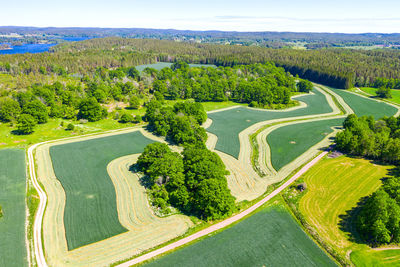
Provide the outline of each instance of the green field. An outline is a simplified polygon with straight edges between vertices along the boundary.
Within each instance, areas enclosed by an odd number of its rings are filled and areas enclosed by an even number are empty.
[[[325,136],[333,131],[330,127],[337,126],[341,126],[344,119],[329,119],[331,120],[326,120],[310,122],[305,122],[281,127],[271,132],[267,137],[267,141],[270,147],[271,153],[271,162],[273,166],[277,171],[287,164],[289,163],[305,152],[311,147],[325,138]]]
[[[167,67],[169,68],[173,63],[165,62],[156,62],[158,63],[151,64],[139,65],[135,67],[139,72],[142,72],[146,67],[157,69],[155,70],[160,70]],[[209,67],[216,68],[217,66],[210,64],[189,64],[190,67]]]
[[[385,103],[379,102],[374,100],[359,96],[356,94],[345,91],[347,90],[330,88],[336,93],[343,98],[344,101],[353,109],[354,113],[358,116],[362,116],[366,115],[368,116],[372,116],[376,119],[379,119],[385,116],[391,116],[397,113],[397,109],[396,108]]]
[[[396,89],[392,89],[391,92],[392,98],[388,99],[386,99],[395,103],[400,104],[400,90]],[[361,90],[373,96],[376,96],[376,88],[366,87],[362,87]]]
[[[350,232],[351,224],[347,224],[344,228],[342,218],[348,215],[348,211],[356,206],[360,199],[374,192],[381,184],[381,179],[388,175],[388,171],[392,166],[377,165],[365,159],[359,159],[344,156],[333,159],[325,158],[310,169],[307,173],[302,176],[307,186],[307,190],[304,196],[299,200],[299,209],[305,218],[307,222],[315,228],[320,236],[344,258],[351,250],[351,258],[357,266],[376,266],[386,263],[393,266],[393,259],[400,260],[400,250],[384,251],[374,251],[364,245],[354,242]]]
[[[68,249],[70,250],[95,242],[108,238],[126,231],[126,229],[119,223],[116,202],[116,195],[114,186],[107,172],[107,165],[114,159],[131,154],[141,153],[146,145],[153,142],[145,137],[139,132],[134,132],[123,134],[66,144],[53,146],[49,149],[55,173],[64,188],[66,195],[66,204],[64,214],[64,220]]]
[[[25,244],[25,207],[26,185],[26,176],[25,153],[23,150],[9,149],[0,150],[0,204],[3,210],[3,217],[0,218],[0,266],[27,266],[27,252]]]
[[[237,158],[239,154],[240,148],[239,138],[238,136],[240,132],[254,124],[263,121],[282,118],[287,118],[308,115],[326,113],[332,112],[332,109],[329,105],[324,95],[318,91],[314,90],[315,95],[306,95],[295,98],[304,102],[308,105],[306,108],[302,108],[290,111],[284,111],[264,110],[252,109],[244,107],[213,113],[207,116],[213,120],[211,126],[206,130],[218,136],[218,140],[216,145],[216,149]]]
[[[264,209],[231,227],[217,234],[197,242],[151,262],[145,265],[148,266],[226,266],[336,266],[334,262],[311,240],[302,230],[287,211],[281,206],[276,205]]]

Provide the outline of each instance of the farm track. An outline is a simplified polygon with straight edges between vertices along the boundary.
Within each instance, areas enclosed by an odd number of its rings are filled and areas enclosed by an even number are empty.
[[[295,160],[277,172],[273,169],[268,156],[270,152],[265,137],[274,130],[287,125],[304,122],[345,117],[352,112],[351,108],[345,103],[343,99],[331,90],[321,86],[317,89],[325,95],[333,111],[329,113],[289,118],[265,121],[256,124],[246,129],[239,134],[240,144],[240,154],[238,160],[227,154],[214,150],[218,138],[214,135],[209,133],[209,138],[207,142],[207,147],[219,154],[231,173],[227,178],[229,187],[238,201],[255,199],[265,193],[267,186],[283,180],[300,166],[311,160],[296,174],[277,189],[248,209],[232,217],[183,239],[129,261],[119,266],[130,266],[161,254],[234,223],[255,210],[280,192],[300,176],[328,152],[323,152],[315,157],[322,149],[331,143],[327,138],[335,134],[332,133]],[[65,265],[100,266],[131,257],[141,252],[140,248],[128,247],[122,240],[126,234],[121,234],[100,242],[83,247],[72,251],[71,255],[78,261],[71,261],[58,255],[51,259],[48,249],[66,251],[66,242],[62,219],[65,202],[65,194],[50,165],[38,164],[38,175],[47,192],[49,200],[39,184],[35,174],[35,163],[33,155],[36,148],[37,158],[42,157],[49,159],[48,148],[52,145],[73,142],[138,130],[138,129],[118,130],[100,135],[92,135],[64,140],[46,142],[35,145],[29,148],[28,153],[31,176],[35,187],[38,191],[41,199],[37,214],[35,219],[34,232],[35,254],[38,261],[38,266],[47,266],[46,260],[55,261],[59,263],[54,266]],[[121,166],[130,160],[134,161],[136,157],[131,155],[126,158],[118,158],[109,165],[109,172],[117,191],[122,190],[117,194],[118,210],[132,209],[132,192],[122,192],[124,185],[134,182],[126,180],[116,179],[116,176],[124,176]],[[260,129],[274,123],[280,124],[266,128],[257,137],[261,157],[260,164],[265,172],[269,174],[265,177],[261,177],[252,169],[251,156],[251,147],[249,136]],[[129,225],[129,215],[120,215],[120,222],[129,229],[140,226],[134,223]],[[164,139],[156,137],[143,129],[139,130],[144,136],[159,142],[165,142]],[[47,236],[46,231],[55,225],[59,225],[52,237]],[[337,100],[347,113],[340,115],[340,111],[334,102],[332,96]],[[46,258],[44,256],[42,248],[41,232],[43,219],[43,237],[46,250]],[[127,202],[119,201],[120,193],[126,194]],[[58,216],[49,212],[42,218],[47,202],[47,210],[53,210]],[[205,124],[205,128],[213,122],[209,119]],[[106,250],[104,248],[106,241],[111,242]],[[89,248],[96,250],[91,257]],[[174,146],[173,150],[179,151],[182,149]],[[146,217],[150,220],[151,215],[147,213]],[[111,246],[112,242],[116,242],[117,246]],[[225,109],[233,109],[237,107],[230,107]],[[129,208],[122,206],[127,204]],[[65,260],[69,262],[59,262]]]

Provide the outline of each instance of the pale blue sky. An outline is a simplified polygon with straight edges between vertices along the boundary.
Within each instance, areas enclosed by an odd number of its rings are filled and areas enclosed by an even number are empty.
[[[195,1],[171,0],[78,0],[66,0],[62,1],[52,0],[0,0],[0,25],[35,26],[96,27],[157,28],[168,29],[166,28],[197,30],[271,31],[297,31],[358,33],[363,32],[400,32],[400,0],[329,0],[241,0],[199,0]]]

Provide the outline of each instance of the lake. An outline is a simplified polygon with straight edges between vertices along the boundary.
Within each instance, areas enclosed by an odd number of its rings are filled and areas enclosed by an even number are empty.
[[[51,47],[57,45],[55,44],[22,44],[24,45],[16,46],[12,46],[12,49],[2,50],[0,50],[0,55],[3,54],[10,54],[37,53],[48,52]],[[62,39],[69,42],[74,41],[80,41],[88,39],[91,39],[88,37],[63,37]],[[4,43],[0,43],[0,45],[2,44]]]

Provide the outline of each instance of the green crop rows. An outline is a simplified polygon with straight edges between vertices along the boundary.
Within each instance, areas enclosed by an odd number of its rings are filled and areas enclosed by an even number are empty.
[[[0,266],[27,266],[26,256],[25,235],[25,209],[26,179],[25,154],[23,150],[5,149],[0,151],[0,204],[2,207],[3,213],[3,217],[0,218]]]
[[[162,266],[263,266],[335,266],[334,262],[307,236],[293,219],[289,213],[280,206],[275,206],[264,209],[230,228],[213,236],[158,259],[146,265],[151,267]]]
[[[277,171],[287,164],[289,163],[305,152],[311,147],[325,138],[325,136],[333,131],[330,127],[337,126],[341,126],[344,120],[343,118],[341,119],[333,119],[309,122],[305,122],[281,127],[273,131],[266,137],[271,150],[271,162],[273,166]]]
[[[60,181],[66,193],[66,204],[64,214],[64,220],[68,249],[70,250],[95,242],[108,238],[121,233],[127,231],[119,222],[116,204],[116,195],[114,186],[107,172],[107,165],[116,158],[131,154],[141,153],[146,145],[153,142],[146,138],[139,132],[132,132],[134,133],[123,134],[61,145],[54,146],[50,148],[50,153],[52,160],[55,173],[57,177]]]
[[[332,112],[332,109],[329,105],[324,95],[318,91],[314,90],[315,95],[307,95],[295,98],[306,103],[308,107],[285,112],[283,111],[259,110],[242,107],[224,111],[209,114],[208,117],[212,119],[214,123],[206,130],[218,136],[218,140],[216,145],[216,149],[232,156],[238,158],[240,147],[239,138],[238,136],[240,132],[254,124],[263,121],[275,119],[286,118],[308,115],[326,113]]]

